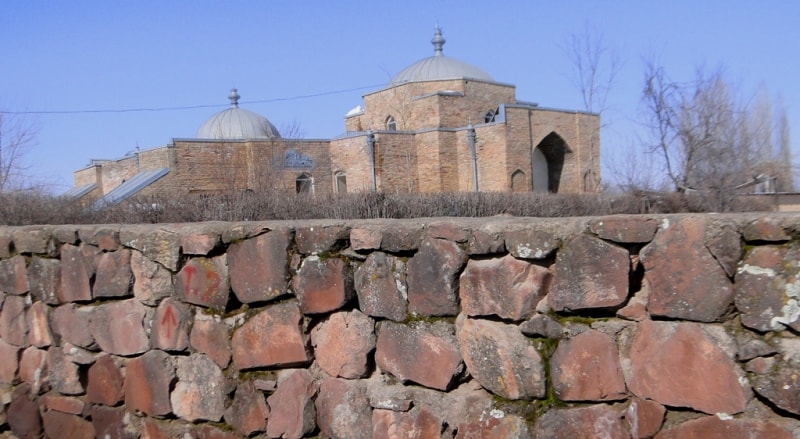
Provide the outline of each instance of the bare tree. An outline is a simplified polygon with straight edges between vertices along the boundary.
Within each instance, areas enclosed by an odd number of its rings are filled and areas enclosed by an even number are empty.
[[[562,49],[570,62],[572,68],[568,76],[570,80],[579,92],[583,103],[584,111],[600,115],[608,109],[607,103],[609,94],[614,84],[622,64],[618,54],[606,45],[603,34],[596,29],[586,24],[581,32],[571,34],[566,40]],[[590,135],[589,151],[590,161],[590,171],[594,170],[596,166],[594,162],[595,150],[600,146],[594,141],[600,137],[599,132]],[[594,177],[591,186],[600,187],[600,176],[592,171]],[[603,121],[597,130],[608,127],[608,121]]]
[[[657,156],[675,191],[697,193],[704,197],[712,209],[722,211],[730,210],[738,192],[767,178],[772,180],[786,173],[783,169],[787,146],[774,147],[775,130],[772,117],[773,107],[768,98],[760,97],[749,103],[737,97],[734,88],[725,78],[721,68],[709,73],[699,68],[693,81],[682,83],[670,80],[662,67],[652,61],[646,61],[643,96],[643,120],[650,133],[647,151]],[[779,134],[779,138],[786,138],[785,134]],[[776,155],[774,149],[781,151]]]
[[[26,178],[29,165],[25,164],[25,157],[34,146],[37,130],[34,123],[24,117],[10,113],[0,111],[0,192],[22,188]]]

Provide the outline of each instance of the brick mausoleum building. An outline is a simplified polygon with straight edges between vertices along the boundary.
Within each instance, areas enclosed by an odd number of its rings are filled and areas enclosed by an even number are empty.
[[[240,97],[235,89],[230,93],[231,107],[214,115],[199,128],[195,139],[174,139],[169,145],[135,153],[118,160],[95,160],[87,167],[74,173],[75,186],[67,195],[116,202],[134,194],[171,193],[212,193],[231,190],[282,190],[290,192],[339,193],[359,191],[414,192],[497,191],[582,193],[599,191],[599,115],[589,113],[546,108],[516,99],[514,85],[498,82],[482,69],[443,55],[444,39],[438,27],[432,40],[435,55],[419,60],[394,76],[387,87],[364,95],[362,104],[345,114],[345,133],[331,140],[284,139],[266,118],[237,106]]]

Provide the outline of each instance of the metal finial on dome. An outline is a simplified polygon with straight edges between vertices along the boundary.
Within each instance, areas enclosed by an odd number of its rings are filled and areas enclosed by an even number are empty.
[[[238,93],[236,88],[232,88],[228,97],[231,102],[231,106],[234,108],[238,108],[238,101],[241,97]]]
[[[447,42],[442,35],[441,28],[437,23],[435,28],[435,32],[434,36],[431,41],[434,47],[434,56],[443,56],[443,45]]]

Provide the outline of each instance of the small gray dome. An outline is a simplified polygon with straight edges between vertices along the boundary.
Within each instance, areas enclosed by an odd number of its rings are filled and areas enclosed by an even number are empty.
[[[412,82],[453,79],[469,78],[494,82],[494,79],[486,72],[479,68],[456,59],[444,56],[442,48],[446,41],[442,36],[441,29],[437,26],[434,37],[431,42],[434,46],[434,56],[425,58],[411,65],[400,72],[391,79],[391,83],[394,85],[406,82]]]
[[[273,124],[266,118],[255,113],[238,107],[238,101],[240,97],[235,88],[230,92],[231,107],[215,114],[208,119],[197,131],[196,138],[203,139],[253,139],[280,138],[280,134]]]

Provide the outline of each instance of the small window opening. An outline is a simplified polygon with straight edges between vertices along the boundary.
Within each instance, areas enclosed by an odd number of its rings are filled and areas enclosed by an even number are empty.
[[[313,184],[313,180],[311,176],[305,173],[303,173],[296,178],[296,194],[307,194],[312,192]]]
[[[386,122],[386,129],[389,131],[396,131],[397,129],[396,121],[394,117],[390,115],[390,116],[387,117]]]

